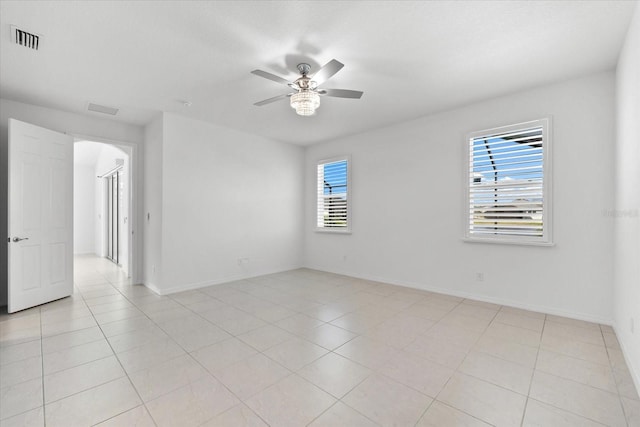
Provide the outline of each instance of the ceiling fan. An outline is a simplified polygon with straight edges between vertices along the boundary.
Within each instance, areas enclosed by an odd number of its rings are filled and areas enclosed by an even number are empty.
[[[296,66],[301,76],[294,81],[290,82],[283,78],[268,72],[260,70],[255,70],[250,73],[288,86],[295,91],[287,94],[280,95],[257,102],[253,105],[261,106],[284,99],[289,98],[291,107],[295,109],[298,115],[307,116],[313,115],[320,104],[320,96],[329,96],[333,97],[359,99],[363,95],[362,91],[347,90],[341,89],[330,89],[318,88],[325,82],[343,68],[344,64],[334,59],[310,75],[311,67],[308,63],[301,63]]]

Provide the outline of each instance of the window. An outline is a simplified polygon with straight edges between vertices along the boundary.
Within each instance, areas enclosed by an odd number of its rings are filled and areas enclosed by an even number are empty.
[[[471,241],[480,241],[529,244],[551,244],[551,169],[550,156],[551,138],[549,128],[551,119],[543,119],[530,122],[472,133],[467,140],[468,159],[467,166],[467,200],[465,218],[465,237]]]
[[[349,193],[348,189],[349,173],[349,159],[345,157],[342,158],[325,160],[318,162],[317,169],[317,229],[324,231],[335,231],[348,232],[350,228],[349,219]]]

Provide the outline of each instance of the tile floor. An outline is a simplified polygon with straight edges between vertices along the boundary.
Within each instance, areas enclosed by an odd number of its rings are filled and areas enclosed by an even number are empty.
[[[144,287],[129,285],[112,263],[92,256],[76,259],[76,293],[71,297],[12,315],[0,315],[0,426],[91,426],[349,426],[640,426],[640,402],[611,327],[305,269],[249,279],[162,297]]]

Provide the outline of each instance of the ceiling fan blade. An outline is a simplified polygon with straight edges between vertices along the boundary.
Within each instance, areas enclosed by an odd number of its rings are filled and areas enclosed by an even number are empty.
[[[347,90],[341,89],[322,89],[317,91],[320,95],[324,95],[333,97],[346,98],[359,99],[363,95],[362,91]]]
[[[279,100],[287,98],[291,96],[293,94],[282,94],[284,95],[280,95],[270,98],[254,103],[255,106],[261,106],[275,102]]]
[[[344,64],[334,59],[333,59],[328,63],[326,64],[309,78],[316,82],[318,86],[322,84],[339,71],[344,67]]]
[[[290,82],[281,77],[278,76],[268,72],[260,70],[252,70],[251,73],[258,76],[286,85],[290,85]]]

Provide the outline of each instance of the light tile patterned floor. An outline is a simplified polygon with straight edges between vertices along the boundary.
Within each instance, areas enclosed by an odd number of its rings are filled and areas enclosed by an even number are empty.
[[[0,426],[76,426],[93,426],[342,426],[640,426],[640,402],[611,327],[443,295],[304,269],[239,281],[162,297],[141,286],[129,285],[112,263],[95,257],[76,258],[76,293],[71,297],[12,315],[0,315]]]

